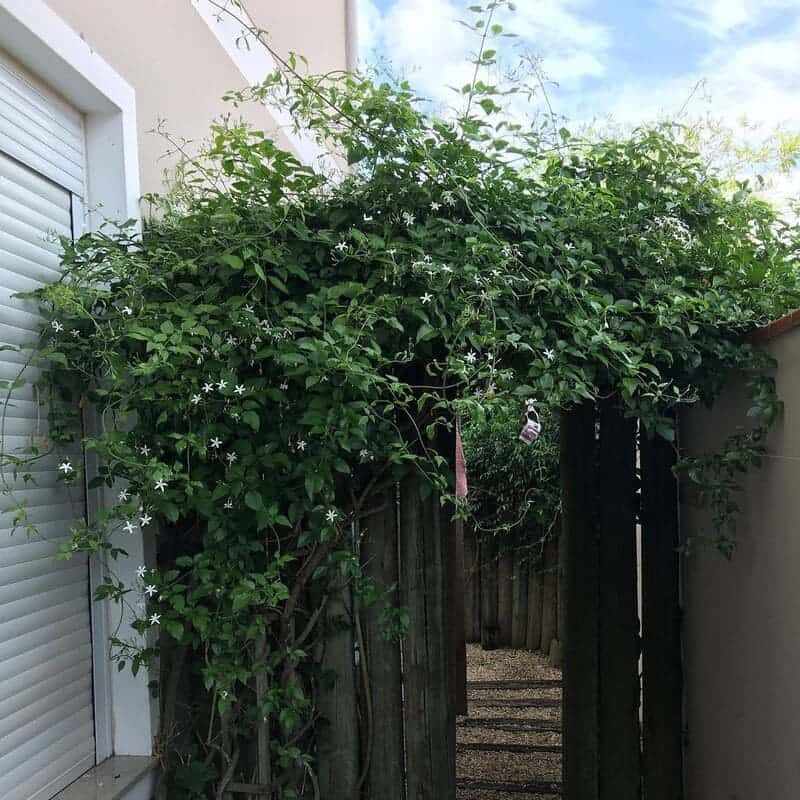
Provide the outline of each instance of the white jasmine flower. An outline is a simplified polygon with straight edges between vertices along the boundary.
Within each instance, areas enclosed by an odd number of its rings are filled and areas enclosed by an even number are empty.
[[[209,440],[209,446],[214,449],[219,449],[223,441],[217,437],[215,437]]]
[[[434,298],[431,294],[426,292],[423,296],[420,297],[422,304],[426,304],[430,302]]]
[[[66,460],[59,465],[59,470],[63,472],[65,475],[70,473],[74,471],[73,467],[69,460]]]
[[[394,257],[395,256],[397,252],[396,248],[392,248],[387,251],[387,252],[390,256]]]
[[[437,211],[441,208],[441,204],[433,200],[430,204],[430,208],[433,212]]]
[[[151,625],[156,625],[160,624],[161,615],[157,613],[155,613],[150,616],[149,621]]]
[[[454,206],[456,202],[453,192],[449,191],[446,191],[442,193],[442,198],[445,203],[451,206]]]
[[[152,520],[152,518],[149,514],[145,513],[139,518],[139,522],[142,527],[148,526]]]
[[[155,586],[151,584],[152,585],[147,585],[144,590],[144,593],[151,597],[155,594],[156,594],[157,590]]]
[[[213,384],[209,383],[205,383],[202,389],[203,392],[207,394],[214,390],[213,389]]]
[[[119,492],[118,496],[118,500],[121,502],[127,502],[130,496],[129,493],[127,489],[123,489]]]
[[[299,451],[304,451],[307,445],[306,441],[301,439],[297,443],[295,448]]]
[[[124,530],[129,534],[133,534],[135,531],[135,526],[130,520],[126,522],[124,526]]]
[[[544,356],[547,360],[552,361],[555,359],[555,353],[553,349],[547,348],[544,352]]]
[[[337,510],[332,508],[328,510],[325,516],[327,521],[330,523],[334,523],[338,516]]]
[[[339,252],[343,252],[347,250],[348,249],[348,245],[345,241],[341,241],[335,245],[335,249],[339,251]]]
[[[222,690],[220,693],[221,698],[226,700],[229,694],[227,690]]]
[[[217,387],[219,391],[223,391],[227,386],[228,385],[227,381],[226,381],[222,379],[218,382]]]
[[[470,351],[464,357],[466,362],[470,364],[474,364],[477,360],[477,356],[474,351]]]
[[[201,353],[205,355],[206,354],[208,353],[208,349],[207,346],[203,345],[200,350]]]
[[[148,445],[144,445],[139,448],[139,450],[140,454],[146,457],[148,457],[150,453],[150,449]]]
[[[403,211],[401,215],[404,223],[409,227],[414,224],[415,220],[415,215],[407,211]]]
[[[202,356],[198,356],[196,360],[196,364],[199,366],[203,364],[204,360]]]
[[[288,390],[289,386],[288,382],[286,381],[285,381],[280,384],[280,389],[284,391]]]
[[[244,306],[243,310],[247,313],[253,313],[254,309],[252,305],[248,304]]]
[[[145,565],[140,565],[137,569],[136,573],[139,578],[143,579],[148,571]]]
[[[194,394],[191,399],[191,403],[195,405],[196,407],[201,402],[202,398],[200,394]]]
[[[229,452],[226,454],[226,458],[230,466],[231,465],[238,459],[238,455],[234,452]]]
[[[121,312],[125,315],[131,316],[133,314],[133,310],[128,306],[124,306]]]
[[[234,390],[235,393],[240,396],[244,394],[246,390],[244,385],[236,385],[235,389]]]
[[[80,332],[78,329],[74,329],[71,331],[71,335],[75,338],[77,338],[80,336]]]
[[[155,482],[154,487],[155,489],[161,491],[163,495],[163,493],[167,487],[167,483],[163,479],[159,479],[159,480]]]
[[[230,498],[225,502],[224,507],[224,509],[229,510],[233,509],[233,502]]]
[[[56,320],[52,320],[51,325],[52,329],[57,333],[61,332],[64,328],[63,324]]]

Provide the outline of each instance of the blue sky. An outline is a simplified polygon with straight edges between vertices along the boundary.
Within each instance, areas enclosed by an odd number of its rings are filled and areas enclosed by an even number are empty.
[[[623,124],[632,124],[680,110],[699,80],[703,88],[694,95],[690,108],[697,116],[708,112],[731,123],[744,116],[767,131],[778,125],[800,129],[800,0],[517,0],[517,12],[502,19],[507,29],[519,32],[521,45],[543,58],[543,69],[556,84],[549,92],[557,111],[577,124],[597,118],[610,118]],[[450,96],[443,84],[461,84],[468,80],[469,68],[463,58],[471,46],[467,33],[454,20],[467,17],[466,6],[481,0],[359,0],[362,59],[373,62],[377,52],[407,74],[419,89],[431,97],[446,103]]]

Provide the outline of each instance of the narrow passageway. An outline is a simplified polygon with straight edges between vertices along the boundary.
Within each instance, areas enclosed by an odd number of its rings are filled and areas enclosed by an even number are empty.
[[[457,758],[458,800],[504,800],[508,798],[524,798],[528,800],[553,800],[561,795],[561,670],[551,667],[544,656],[524,650],[501,650],[485,651],[477,644],[467,644],[468,715],[457,720]]]

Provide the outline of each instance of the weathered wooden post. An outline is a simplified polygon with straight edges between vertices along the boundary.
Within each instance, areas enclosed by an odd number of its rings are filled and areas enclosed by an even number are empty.
[[[367,796],[389,800],[405,800],[404,752],[400,644],[396,639],[387,638],[380,619],[380,608],[374,606],[362,612],[364,643],[363,657],[360,666],[369,686],[368,708],[363,710],[368,719],[368,741],[362,746],[367,772]],[[399,579],[398,550],[398,518],[395,491],[393,487],[373,499],[374,511],[364,520],[361,547],[361,562],[365,576],[381,587],[397,587]],[[395,593],[390,602],[398,603],[399,599]]]
[[[679,582],[679,542],[677,481],[672,471],[676,458],[674,445],[657,435],[648,436],[645,432],[641,442],[642,499],[643,505],[642,548],[643,696],[643,787],[646,800],[679,800],[682,796],[682,699],[681,620]]]
[[[513,562],[511,554],[507,550],[500,555],[497,564],[497,587],[498,591],[497,606],[498,644],[503,647],[511,646],[512,634],[513,594],[512,578],[513,572]],[[500,547],[506,547],[508,542],[504,542]]]
[[[599,495],[600,634],[599,639],[599,722],[600,800],[638,800],[641,796],[639,703],[640,693],[638,667],[639,650],[638,641],[636,537],[637,498],[636,493],[636,421],[625,417],[612,399],[601,403],[598,475]]]
[[[511,643],[512,647],[518,649],[524,648],[526,643],[528,608],[528,568],[519,549],[514,551],[512,578],[513,589],[512,602],[512,620]]]
[[[480,638],[482,649],[487,650],[496,649],[499,645],[498,612],[498,603],[497,548],[495,537],[490,534],[482,536],[479,544],[481,572],[481,634]]]
[[[529,565],[528,608],[528,616],[526,636],[526,648],[533,651],[541,649],[541,628],[543,597],[542,564],[541,559]]]
[[[541,645],[541,650],[544,655],[549,655],[552,643],[558,637],[558,619],[559,545],[557,537],[552,537],[545,543],[544,550],[542,584]]]
[[[449,622],[447,560],[449,527],[443,524],[443,511],[436,493],[421,498],[419,476],[412,474],[402,481],[400,492],[400,569],[401,603],[409,612],[410,628],[403,644],[404,718],[407,770],[406,783],[408,800],[455,800],[455,716],[450,685],[451,673],[450,640],[447,628]]]
[[[465,587],[465,634],[467,642],[480,642],[480,567],[477,535],[473,527],[467,526],[464,529],[464,553],[465,571],[464,575]]]
[[[598,685],[598,650],[599,622],[598,618],[599,572],[598,544],[595,520],[595,417],[593,404],[587,402],[561,412],[560,428],[563,543],[564,630],[562,636],[564,666],[563,683],[563,797],[567,800],[599,800]]]
[[[357,716],[357,696],[355,680],[353,620],[352,598],[349,586],[344,580],[332,584],[325,614],[326,638],[321,667],[324,673],[319,693],[318,708],[323,721],[319,726],[317,735],[319,770],[318,777],[321,796],[333,800],[350,800],[357,797],[360,766],[360,749]]]

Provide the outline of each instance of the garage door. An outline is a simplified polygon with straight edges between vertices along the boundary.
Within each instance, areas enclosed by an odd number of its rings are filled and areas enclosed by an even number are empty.
[[[35,484],[16,477],[9,468],[4,468],[2,485],[14,487],[13,497],[0,496],[0,509],[21,501],[27,502],[29,519],[37,526],[35,535],[14,527],[13,512],[0,513],[0,797],[4,800],[47,800],[95,763],[89,570],[86,557],[56,562],[53,557],[75,521],[85,515],[85,495],[80,486],[69,488],[58,480],[58,463],[66,454],[62,452],[39,460],[32,471]],[[58,277],[60,247],[57,236],[72,236],[74,211],[82,196],[84,183],[83,140],[80,116],[0,56],[0,343],[22,345],[32,341],[40,324],[36,307],[13,297],[14,293],[32,289]],[[1,424],[3,451],[9,453],[47,434],[31,387],[15,390]],[[24,367],[26,354],[0,350],[0,380],[14,379]],[[79,450],[68,454],[77,466],[82,459]],[[30,380],[37,376],[30,367],[23,374]],[[0,390],[0,411],[7,392]]]

